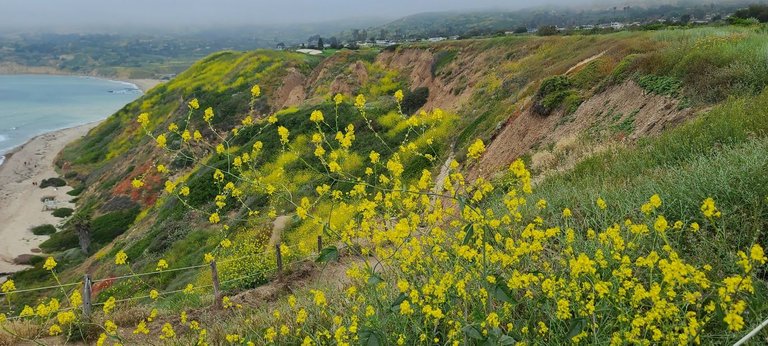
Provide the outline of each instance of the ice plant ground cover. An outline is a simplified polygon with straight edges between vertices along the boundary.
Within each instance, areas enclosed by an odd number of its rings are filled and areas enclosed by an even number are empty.
[[[576,222],[573,208],[553,210],[546,198],[532,198],[531,175],[522,160],[515,161],[500,181],[466,180],[457,161],[450,162],[444,179],[437,180],[426,168],[408,177],[409,166],[422,160],[437,161],[433,146],[445,141],[454,116],[437,110],[408,117],[400,112],[389,116],[390,128],[382,132],[367,112],[366,98],[361,94],[351,101],[338,94],[326,108],[311,113],[299,130],[276,114],[262,119],[250,116],[228,134],[213,128],[216,111],[190,99],[187,121],[153,133],[146,127],[153,115],[139,114],[137,121],[168,155],[154,167],[167,178],[164,198],[179,201],[219,230],[216,249],[200,258],[200,264],[264,250],[237,233],[253,218],[276,218],[279,210],[293,210],[298,221],[285,240],[285,255],[292,260],[308,255],[318,233],[330,240],[317,259],[327,263],[348,256],[342,290],[319,286],[302,288],[271,305],[269,311],[237,304],[225,296],[223,306],[229,313],[222,325],[189,317],[194,310],[181,304],[170,310],[149,280],[140,294],[150,310],[130,328],[120,329],[114,321],[121,297],[112,295],[102,303],[98,318],[87,320],[81,315],[78,288],[70,288],[34,307],[14,305],[15,287],[13,280],[1,285],[9,311],[0,316],[3,331],[17,334],[15,317],[44,326],[30,340],[59,335],[81,339],[93,332],[98,345],[129,343],[208,344],[222,339],[231,344],[517,344],[718,344],[733,339],[761,318],[752,309],[766,289],[759,277],[768,258],[756,240],[739,251],[725,254],[720,263],[698,263],[695,253],[680,252],[681,239],[710,237],[729,231],[722,228],[727,218],[713,198],[702,199],[685,219],[668,219],[660,212],[665,201],[655,193],[622,217],[608,221],[613,201],[598,196],[591,207],[604,227],[590,228]],[[173,172],[171,162],[182,156],[209,167],[215,191],[207,208],[191,201],[199,192],[183,176]],[[275,267],[268,256],[248,263],[235,261],[222,268],[224,277],[235,278]],[[201,300],[211,294],[190,283],[181,291],[192,300]],[[487,149],[478,139],[469,148],[470,165]],[[376,150],[356,150],[358,135],[377,142]],[[119,250],[113,263],[132,272],[129,255]],[[220,138],[220,144],[208,144],[199,133],[207,130]],[[171,260],[161,259],[154,268],[159,272],[175,266]],[[56,262],[50,257],[44,267],[56,278]],[[277,164],[260,165],[263,155],[275,155]],[[263,198],[262,208],[254,208],[248,196]],[[245,288],[255,282],[234,282],[232,288]],[[132,182],[135,189],[143,188],[141,175]],[[252,98],[260,97],[261,88],[253,87]],[[268,153],[261,138],[270,138]]]

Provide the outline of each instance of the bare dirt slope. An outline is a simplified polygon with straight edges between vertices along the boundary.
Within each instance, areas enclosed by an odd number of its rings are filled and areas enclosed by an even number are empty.
[[[631,80],[622,84],[611,87],[585,101],[574,114],[566,115],[562,110],[545,117],[538,115],[528,109],[516,116],[511,117],[507,124],[491,144],[479,163],[472,168],[470,177],[482,176],[487,177],[503,169],[516,159],[528,153],[533,149],[556,143],[560,139],[570,137],[588,137],[602,141],[633,141],[644,136],[652,136],[693,116],[694,112],[691,108],[680,109],[680,101],[670,97],[647,93]]]

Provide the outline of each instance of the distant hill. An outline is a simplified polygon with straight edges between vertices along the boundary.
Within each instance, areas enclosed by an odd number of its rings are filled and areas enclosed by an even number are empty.
[[[490,34],[502,31],[511,31],[518,27],[525,27],[531,29],[546,25],[555,25],[563,27],[604,23],[615,21],[626,22],[644,22],[658,19],[675,20],[687,15],[693,18],[703,18],[708,15],[726,15],[755,2],[738,0],[707,3],[693,2],[678,2],[671,4],[667,1],[643,2],[619,6],[607,4],[581,8],[543,7],[515,11],[503,10],[492,10],[472,12],[433,12],[416,14],[399,19],[384,25],[365,29],[368,38],[417,38],[460,35],[471,36]]]

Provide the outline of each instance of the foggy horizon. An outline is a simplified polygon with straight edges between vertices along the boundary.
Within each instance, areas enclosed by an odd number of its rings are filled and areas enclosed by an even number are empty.
[[[330,0],[326,1],[296,0],[265,4],[246,0],[222,0],[214,3],[207,0],[188,0],[181,4],[154,0],[135,0],[129,3],[124,2],[97,0],[73,0],[65,2],[53,0],[30,1],[26,0],[4,0],[3,10],[0,14],[0,30],[8,32],[133,32],[170,31],[201,31],[218,28],[255,27],[278,27],[287,25],[336,24],[352,23],[361,27],[381,24],[407,16],[428,12],[503,10],[511,11],[544,6],[557,6],[566,7],[588,4],[605,3],[611,0],[531,0],[481,0],[469,2],[461,0],[439,0],[413,1],[397,0],[369,3],[345,0]]]

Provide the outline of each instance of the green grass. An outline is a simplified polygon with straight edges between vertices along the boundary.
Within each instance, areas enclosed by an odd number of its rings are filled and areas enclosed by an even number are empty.
[[[758,237],[763,241],[768,239],[765,234],[759,232],[768,226],[768,154],[768,90],[757,96],[732,100],[689,123],[667,132],[661,136],[643,141],[636,146],[596,155],[581,162],[571,171],[547,178],[534,189],[534,199],[543,198],[549,202],[549,213],[558,214],[565,207],[573,209],[581,229],[608,227],[602,220],[617,220],[636,214],[639,208],[651,195],[658,193],[664,201],[661,211],[669,220],[696,221],[703,224],[703,219],[685,219],[694,215],[701,215],[699,208],[704,198],[713,197],[728,221],[718,226],[721,232],[714,234],[703,234],[699,240],[678,239],[678,244],[686,248],[686,253],[699,263],[709,262],[738,248],[745,248]],[[607,201],[611,211],[606,215],[595,206],[595,201],[599,196]]]

